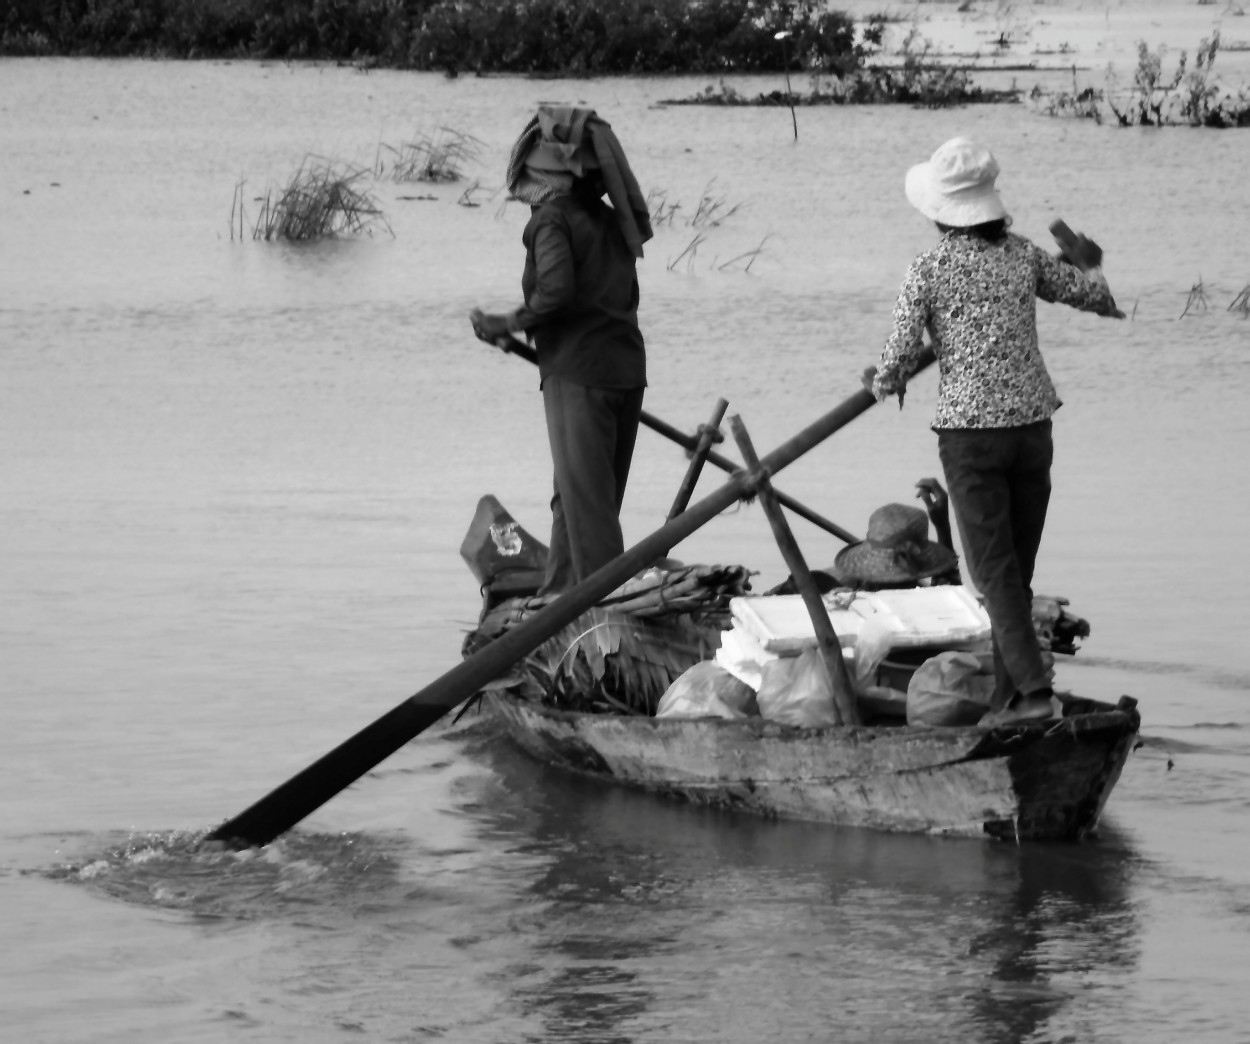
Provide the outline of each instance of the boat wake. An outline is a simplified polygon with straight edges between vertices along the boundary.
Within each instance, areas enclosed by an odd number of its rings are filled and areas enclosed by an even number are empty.
[[[399,887],[399,838],[390,843],[376,835],[303,833],[296,831],[265,847],[234,851],[205,841],[208,831],[175,831],[167,833],[132,834],[96,854],[46,870],[32,871],[127,903],[183,910],[204,918],[246,920],[297,912],[306,918],[309,910],[333,906],[358,908]]]

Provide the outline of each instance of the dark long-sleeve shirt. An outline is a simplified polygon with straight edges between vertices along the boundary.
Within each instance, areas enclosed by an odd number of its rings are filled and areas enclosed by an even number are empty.
[[[542,380],[555,374],[592,388],[634,388],[646,386],[645,348],[637,317],[639,294],[634,255],[628,247],[612,210],[600,200],[576,194],[556,198],[534,208],[523,234],[527,255],[521,283],[525,304],[512,315],[511,324],[533,335]]]
[[[883,351],[873,389],[879,398],[902,388],[923,348],[923,333],[928,327],[940,370],[939,397],[933,426],[936,430],[1024,426],[1050,417],[1061,403],[1039,351],[1036,324],[1036,298],[1102,314],[1116,314],[1115,303],[1100,272],[1085,273],[1055,258],[1014,233],[994,243],[972,235],[947,234],[934,248],[916,257],[907,272],[895,307],[893,331]]]

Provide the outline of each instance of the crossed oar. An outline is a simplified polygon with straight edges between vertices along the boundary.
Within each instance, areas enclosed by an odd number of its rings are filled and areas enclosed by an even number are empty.
[[[733,475],[726,483],[686,509],[602,568],[411,696],[233,818],[213,830],[205,839],[242,847],[267,844],[285,832],[546,641],[633,576],[667,554],[670,549],[739,500],[769,487],[769,478],[876,404],[873,396],[863,388],[745,470],[723,458],[707,458]],[[645,415],[643,423],[685,446],[697,441]],[[847,540],[855,539],[824,519],[816,523]],[[770,490],[773,497],[797,511],[801,506]],[[528,347],[517,342],[516,353],[534,361]],[[919,369],[933,361],[928,354]]]
[[[788,509],[848,543],[855,543],[860,539],[845,529],[780,491],[774,491],[777,501]],[[641,424],[676,443],[691,453],[700,452],[698,436],[690,436],[644,410],[640,418]],[[504,351],[515,355],[535,365],[538,363],[536,351],[518,339],[509,337],[498,342]],[[726,472],[732,474],[740,470],[742,465],[731,460],[710,449],[703,453],[704,459]]]

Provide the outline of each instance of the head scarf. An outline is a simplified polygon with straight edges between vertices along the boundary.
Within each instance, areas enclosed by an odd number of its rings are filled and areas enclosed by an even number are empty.
[[[589,170],[599,170],[626,243],[635,257],[643,257],[643,243],[652,238],[649,209],[617,138],[608,123],[597,116],[593,110],[566,106],[540,106],[511,149],[506,177],[507,186],[513,197],[534,205],[571,191],[574,177],[584,177]]]
[[[536,206],[555,198],[570,194],[576,177],[570,172],[548,171],[524,165],[515,182],[510,187],[512,197],[531,206]]]

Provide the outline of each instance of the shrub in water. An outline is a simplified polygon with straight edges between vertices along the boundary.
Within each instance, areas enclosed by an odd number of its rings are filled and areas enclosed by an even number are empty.
[[[312,240],[346,234],[371,233],[378,224],[391,231],[381,210],[369,194],[355,184],[370,172],[359,168],[341,167],[324,160],[308,158],[275,200],[272,190],[261,200],[261,210],[252,232],[254,239]],[[236,214],[232,216],[232,229],[236,221],[242,226],[241,187],[236,192]]]

